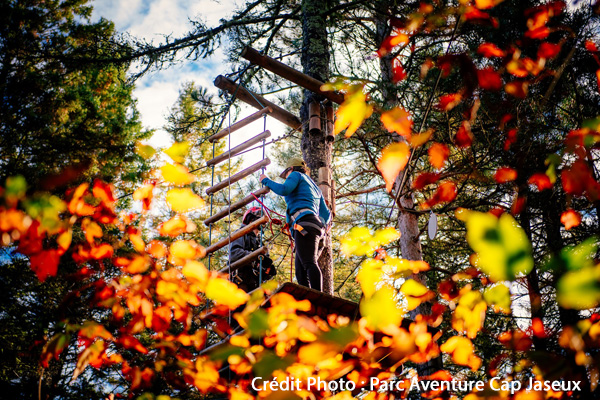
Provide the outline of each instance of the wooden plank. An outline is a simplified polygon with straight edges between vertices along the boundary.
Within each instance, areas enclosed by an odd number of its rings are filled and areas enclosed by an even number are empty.
[[[270,138],[271,134],[269,130],[267,130],[262,133],[246,141],[239,145],[232,148],[228,151],[206,162],[206,166],[215,165],[228,159],[229,158],[234,156],[256,144],[265,139]]]
[[[229,214],[234,212],[255,200],[255,197],[251,194],[244,198],[234,203],[229,207],[224,208],[217,213],[210,217],[205,220],[204,223],[207,226],[223,218]],[[258,198],[270,192],[270,189],[266,187],[262,187],[262,188],[253,193]]]
[[[256,50],[250,47],[245,47],[241,54],[242,57],[248,60],[253,64],[258,65],[298,85],[315,93],[319,94],[333,102],[340,104],[344,102],[344,96],[339,93],[331,91],[325,91],[321,90],[321,87],[324,83],[284,64],[267,56],[261,54]]]
[[[240,259],[236,261],[229,266],[224,268],[219,271],[221,273],[228,273],[233,272],[240,268],[249,263],[260,256],[267,253],[267,248],[264,246],[254,251]]]
[[[270,159],[267,158],[237,173],[213,186],[206,189],[205,194],[210,195],[221,190],[226,187],[263,168],[270,164]]]
[[[235,131],[240,129],[257,120],[263,116],[263,115],[271,113],[274,110],[270,107],[265,107],[257,112],[239,121],[209,137],[208,141],[212,143],[222,138]]]
[[[301,128],[301,122],[299,118],[284,109],[265,99],[261,96],[247,90],[240,86],[238,89],[238,85],[226,77],[220,75],[214,80],[214,85],[220,89],[228,92],[233,95],[235,92],[236,98],[237,98],[258,109],[269,107],[273,110],[270,115],[293,129],[297,130]]]
[[[218,250],[239,238],[250,232],[261,225],[268,222],[268,217],[265,215],[253,222],[236,231],[229,237],[225,238],[214,244],[206,248],[206,253],[210,254]]]

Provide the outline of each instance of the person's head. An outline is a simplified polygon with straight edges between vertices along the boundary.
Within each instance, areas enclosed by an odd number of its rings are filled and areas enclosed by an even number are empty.
[[[304,162],[301,158],[293,157],[288,159],[285,165],[284,171],[280,175],[280,177],[285,178],[292,172],[295,171],[307,174],[309,171]]]
[[[243,216],[242,221],[243,225],[247,225],[257,220],[261,217],[261,211],[260,207],[252,207],[247,209]]]

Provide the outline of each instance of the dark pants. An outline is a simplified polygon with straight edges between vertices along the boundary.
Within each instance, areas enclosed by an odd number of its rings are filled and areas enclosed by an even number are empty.
[[[318,249],[319,239],[321,235],[321,230],[311,226],[303,227],[304,235],[300,232],[294,229],[295,253],[295,266],[296,278],[299,284],[317,290],[322,291],[322,274],[317,262],[318,254]],[[309,221],[314,224],[320,224],[320,222],[314,215],[308,215],[299,219],[296,224],[302,225],[302,221]]]

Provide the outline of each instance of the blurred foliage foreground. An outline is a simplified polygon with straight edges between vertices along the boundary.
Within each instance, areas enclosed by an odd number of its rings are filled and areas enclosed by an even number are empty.
[[[385,399],[410,397],[447,398],[592,398],[598,391],[600,347],[600,315],[593,311],[600,303],[600,265],[596,265],[597,241],[593,236],[545,260],[541,268],[555,276],[552,295],[561,309],[582,310],[577,321],[550,331],[540,317],[486,332],[486,320],[515,312],[513,284],[529,275],[535,264],[529,237],[516,220],[525,200],[518,196],[511,210],[495,208],[488,212],[457,208],[454,215],[466,226],[466,241],[473,252],[469,267],[430,288],[416,277],[431,268],[428,263],[388,256],[383,248],[401,236],[391,227],[373,233],[365,228],[354,228],[340,243],[345,256],[367,256],[356,278],[361,285],[360,318],[355,321],[333,314],[325,320],[307,316],[312,304],[283,293],[274,294],[265,307],[265,300],[275,288],[268,285],[248,295],[223,275],[207,269],[200,260],[206,256],[205,249],[187,235],[198,229],[186,214],[205,207],[204,200],[189,188],[196,178],[177,160],[156,170],[157,179],[138,188],[133,194],[139,211],[116,212],[113,186],[99,180],[74,187],[62,196],[28,190],[24,177],[10,177],[0,192],[0,238],[3,247],[14,260],[26,260],[41,283],[60,279],[71,283],[69,292],[59,305],[64,310],[81,301],[90,311],[83,320],[72,320],[58,313],[44,338],[32,338],[32,353],[39,347],[41,370],[48,369],[70,351],[78,355],[71,371],[74,382],[97,370],[106,372],[95,384],[112,386],[110,397],[168,398],[227,397],[238,400],[256,398],[342,398]],[[496,71],[491,65],[479,70],[470,88],[440,97],[439,109],[447,111],[473,97],[473,90],[505,91],[506,95],[524,100],[544,70],[545,60],[557,56],[561,43],[544,42],[550,31],[546,25],[565,5],[555,3],[530,11],[531,25],[525,36],[542,42],[536,59],[522,58],[515,46],[504,50],[488,42],[477,49],[484,57],[505,59]],[[559,152],[549,159],[549,169],[524,178],[541,192],[560,185],[569,198],[599,202],[600,184],[595,174],[592,154],[600,138],[596,125],[570,131]],[[381,112],[382,125],[406,138],[383,149],[378,166],[389,190],[415,149],[429,145],[430,163],[439,170],[458,152],[430,141],[431,132],[413,134],[410,113],[398,107]],[[351,135],[374,110],[360,84],[337,81],[331,86],[346,92],[346,101],[339,109],[335,130]],[[438,184],[438,190],[420,206],[425,209],[454,200],[461,177],[449,179],[435,172],[421,185]],[[433,17],[432,10],[426,7],[383,44],[382,53],[404,43]],[[147,220],[158,180],[171,187],[164,198],[173,215],[158,226],[148,226]],[[492,20],[485,11],[496,2],[463,2],[460,9],[465,20]],[[479,106],[472,105],[456,137],[456,148],[468,149],[475,139],[469,129]],[[403,366],[421,364],[441,356],[445,367],[429,376],[416,376],[416,369]],[[560,219],[567,230],[594,216],[569,207]],[[502,185],[517,180],[518,168],[500,167],[492,184]],[[439,69],[448,71],[467,62],[446,57],[439,61]],[[426,302],[430,311],[403,323],[405,315]],[[231,313],[243,331],[233,336],[226,317]],[[206,349],[220,340],[214,333],[227,338],[223,345]],[[504,127],[512,118],[509,114],[497,123]],[[597,55],[598,49],[590,42],[589,51]]]

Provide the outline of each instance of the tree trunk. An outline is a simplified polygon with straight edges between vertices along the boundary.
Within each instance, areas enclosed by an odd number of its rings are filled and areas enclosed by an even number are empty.
[[[304,123],[301,144],[303,157],[309,169],[312,178],[317,182],[326,196],[325,198],[330,208],[333,209],[335,197],[332,190],[323,190],[327,186],[331,187],[332,140],[328,140],[326,129],[325,109],[320,104],[324,97],[304,89],[304,97],[301,109],[301,119]],[[304,73],[318,80],[325,82],[329,77],[329,64],[330,58],[326,26],[326,16],[322,14],[322,10],[326,8],[321,0],[302,0],[303,18],[302,41],[302,53],[301,60]],[[323,276],[323,292],[333,295],[333,259],[331,241],[331,234],[325,238],[325,247],[319,259],[319,263]],[[308,123],[311,109],[317,111],[312,120],[318,123],[312,126]],[[319,180],[319,176],[325,177],[325,181]]]

